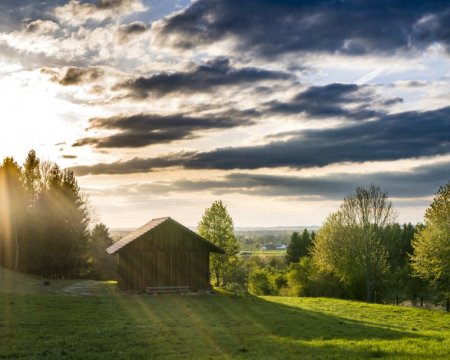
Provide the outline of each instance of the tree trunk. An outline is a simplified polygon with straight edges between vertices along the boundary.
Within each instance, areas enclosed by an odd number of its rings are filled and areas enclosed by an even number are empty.
[[[367,298],[367,302],[372,303],[373,301],[373,296],[374,288],[372,283],[368,278],[366,275],[366,287],[367,295],[366,293]]]

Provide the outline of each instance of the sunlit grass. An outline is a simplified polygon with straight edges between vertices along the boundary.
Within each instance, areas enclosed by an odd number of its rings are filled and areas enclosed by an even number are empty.
[[[123,295],[118,293],[113,282],[86,282],[87,290],[79,283],[68,282],[67,286],[74,286],[75,292],[64,292],[64,286],[54,292],[12,293],[0,293],[0,358],[51,359],[215,359],[307,359],[400,358],[405,359],[450,358],[450,316],[443,312],[379,305],[323,298],[255,297],[237,297],[224,293],[208,296],[181,296],[173,295],[155,296]]]

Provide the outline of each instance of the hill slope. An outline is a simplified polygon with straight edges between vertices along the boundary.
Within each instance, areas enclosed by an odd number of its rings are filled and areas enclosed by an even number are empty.
[[[95,359],[127,358],[140,359],[288,359],[396,358],[411,359],[450,358],[450,315],[440,312],[370,304],[323,298],[249,297],[239,298],[222,294],[207,296],[142,296],[120,295],[113,291],[103,291],[101,296],[77,296],[54,292],[26,294],[0,293],[0,358]],[[112,286],[105,283],[97,283],[99,288]]]

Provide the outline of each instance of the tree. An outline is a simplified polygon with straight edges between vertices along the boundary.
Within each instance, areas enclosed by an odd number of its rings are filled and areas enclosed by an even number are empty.
[[[414,272],[416,276],[425,280],[429,281],[431,285],[440,291],[447,299],[447,310],[449,310],[449,305],[448,300],[450,296],[450,182],[444,186],[440,188],[434,198],[432,203],[425,213],[425,225],[422,229],[418,231],[413,241],[414,252],[411,258]]]
[[[21,169],[12,157],[6,157],[0,167],[0,215],[1,223],[0,246],[0,264],[14,270],[19,270],[23,239],[22,232],[26,209],[26,193],[21,180]]]
[[[22,174],[23,180],[23,184],[28,194],[29,198],[29,206],[31,206],[36,199],[41,186],[41,182],[40,161],[36,154],[35,150],[31,150],[28,154],[23,166],[23,170]]]
[[[289,245],[288,245],[286,258],[289,263],[294,263],[298,262],[300,258],[308,255],[312,240],[310,235],[307,229],[305,228],[301,235],[297,232],[292,233]]]
[[[29,271],[53,278],[79,277],[86,274],[88,261],[88,235],[89,215],[84,198],[80,192],[80,189],[72,172],[68,170],[62,171],[55,163],[47,176],[47,182],[39,194],[35,207],[35,219],[33,225],[34,232],[32,257],[29,261],[31,267]]]
[[[391,203],[386,192],[381,191],[379,187],[372,185],[367,189],[358,187],[355,193],[346,197],[337,212],[329,216],[317,234],[312,251],[314,260],[320,269],[332,272],[351,288],[356,296],[362,296],[360,290],[364,286],[367,301],[372,302],[375,297],[375,292],[381,285],[383,277],[389,269],[388,252],[382,241],[383,231],[395,221],[395,214]]]
[[[87,273],[87,263],[89,212],[83,195],[72,172],[68,170],[61,170],[56,164],[41,161],[32,149],[28,155],[22,168],[10,157],[5,158],[0,166],[0,265],[13,269],[53,277],[78,277]]]
[[[90,233],[89,242],[89,251],[91,266],[90,277],[101,280],[106,280],[113,279],[115,275],[115,258],[106,253],[106,248],[112,245],[113,241],[105,224],[101,223],[95,225]]]
[[[211,207],[206,209],[198,226],[198,231],[201,236],[223,249],[226,254],[212,254],[210,267],[212,276],[215,286],[222,286],[227,283],[228,277],[237,261],[237,254],[239,251],[239,244],[234,233],[234,228],[233,221],[222,201],[219,200],[212,203]]]

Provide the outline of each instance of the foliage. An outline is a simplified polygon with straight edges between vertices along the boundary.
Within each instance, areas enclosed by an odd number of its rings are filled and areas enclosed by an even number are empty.
[[[331,272],[340,278],[343,283],[351,290],[356,298],[360,298],[365,295],[361,290],[365,288],[367,302],[372,302],[375,298],[375,292],[383,286],[382,282],[389,269],[388,252],[382,241],[383,233],[388,226],[392,224],[395,217],[391,203],[388,199],[387,194],[373,184],[369,189],[357,188],[355,193],[345,198],[339,211],[329,216],[316,236],[313,249],[313,258],[320,269]]]
[[[24,188],[21,177],[21,169],[12,157],[6,157],[0,167],[0,265],[16,270],[20,270],[20,266],[23,260],[21,255],[23,251],[24,233],[23,233],[25,214],[27,208],[25,188]]]
[[[287,274],[288,285],[289,289],[289,294],[292,296],[309,296],[309,289],[310,277],[313,271],[314,264],[309,257],[303,257],[299,263],[292,263]]]
[[[288,293],[288,281],[286,277],[287,267],[282,258],[278,257],[253,257],[244,264],[243,265],[247,269],[248,277],[248,289],[250,293],[257,295],[284,295]]]
[[[61,170],[57,165],[40,161],[33,149],[28,155],[22,168],[11,158],[5,158],[0,170],[0,210],[2,221],[0,236],[1,264],[8,268],[55,278],[78,277],[87,273],[87,260],[89,215],[84,198],[72,172],[68,170]]]
[[[250,293],[257,295],[271,295],[273,292],[273,288],[271,283],[269,279],[270,273],[268,269],[264,268],[255,268],[249,275],[248,285]]]
[[[219,200],[212,203],[211,207],[206,209],[198,226],[198,231],[201,236],[223,249],[226,254],[212,254],[210,262],[211,273],[215,286],[222,286],[226,285],[233,271],[237,264],[238,259],[236,255],[239,251],[239,246],[234,231],[233,221],[224,204]]]
[[[101,280],[108,280],[116,278],[116,266],[115,257],[108,255],[105,250],[107,248],[113,244],[113,240],[110,236],[109,231],[105,224],[99,223],[94,226],[90,233],[89,240],[90,273],[88,277]]]
[[[292,233],[290,242],[287,249],[287,253],[286,257],[288,262],[295,263],[299,261],[301,257],[309,255],[309,251],[312,241],[311,236],[306,227],[301,235],[297,232]]]
[[[450,296],[450,200],[450,182],[447,185],[440,188],[434,198],[432,203],[425,213],[425,226],[416,235],[413,242],[414,252],[412,259],[412,264],[415,274],[419,277],[430,282],[434,287],[442,292],[448,297]]]
[[[318,296],[343,297],[345,293],[338,279],[330,273],[319,269],[311,257],[303,257],[299,262],[290,264],[289,270],[287,274],[288,286],[288,294],[291,296],[309,296],[314,297]]]

